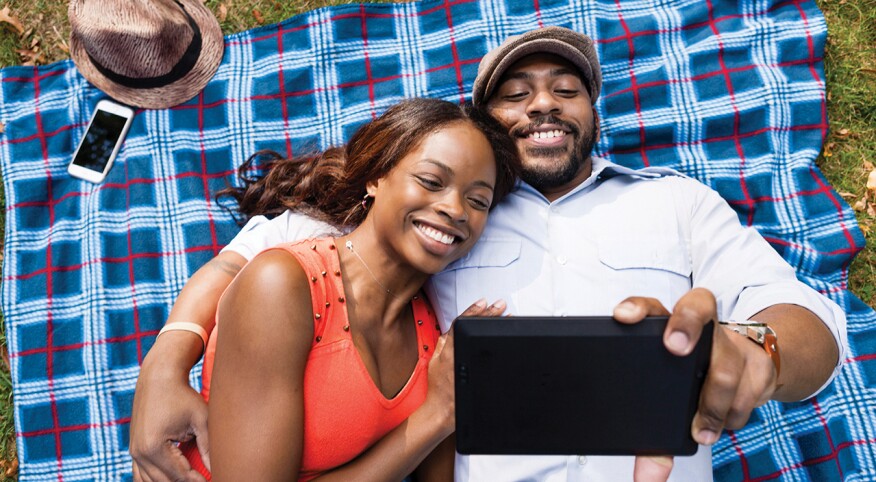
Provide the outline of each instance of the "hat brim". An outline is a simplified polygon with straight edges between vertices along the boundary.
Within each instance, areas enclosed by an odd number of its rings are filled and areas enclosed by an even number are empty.
[[[224,54],[224,38],[217,20],[210,10],[198,0],[179,0],[199,28],[202,36],[202,44],[200,54],[192,70],[179,79],[169,84],[153,88],[132,88],[121,85],[107,78],[95,67],[74,29],[70,37],[70,50],[71,56],[78,70],[90,83],[119,102],[133,106],[152,109],[165,109],[185,102],[196,96],[206,85],[214,75],[220,64]]]

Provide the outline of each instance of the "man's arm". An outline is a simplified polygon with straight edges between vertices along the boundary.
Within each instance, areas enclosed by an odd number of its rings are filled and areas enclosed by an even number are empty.
[[[837,362],[838,350],[833,336],[818,317],[802,307],[778,303],[761,311],[753,318],[767,323],[776,331],[782,368],[778,377],[772,360],[758,344],[725,328],[716,325],[709,371],[704,384],[697,413],[692,426],[692,434],[697,443],[712,445],[724,428],[739,429],[746,423],[752,410],[772,399],[783,401],[795,400],[808,396],[829,379]],[[706,289],[696,288],[681,298],[670,313],[654,298],[629,298],[615,308],[614,317],[623,323],[635,323],[650,315],[671,315],[663,340],[669,351],[680,356],[690,353],[708,321],[718,319],[714,295]]]

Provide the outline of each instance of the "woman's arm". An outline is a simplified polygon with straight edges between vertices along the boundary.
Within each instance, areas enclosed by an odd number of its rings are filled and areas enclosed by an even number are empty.
[[[220,333],[218,337],[211,386],[211,395],[208,410],[213,480],[219,482],[226,480],[286,481],[296,479],[300,467],[303,443],[303,385],[304,371],[313,335],[313,316],[311,306],[309,280],[297,261],[287,253],[278,250],[266,252],[256,257],[238,276],[228,289],[219,306]]]
[[[204,461],[209,465],[206,425],[207,407],[201,396],[188,383],[188,373],[201,356],[204,343],[197,334],[184,331],[168,331],[158,338],[144,359],[135,392],[132,415],[129,447],[134,463],[135,480],[143,480],[144,476],[157,480],[183,480],[189,477],[199,478],[174,443],[196,437]],[[167,323],[184,321],[201,325],[209,333],[213,327],[216,307],[220,297],[237,273],[246,262],[245,258],[231,251],[224,251],[197,271],[183,288],[170,313]]]

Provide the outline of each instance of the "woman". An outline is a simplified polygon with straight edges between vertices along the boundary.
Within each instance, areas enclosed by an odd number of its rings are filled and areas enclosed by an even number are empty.
[[[210,457],[215,480],[309,480],[317,477],[364,480],[400,480],[419,466],[424,478],[443,468],[438,462],[452,462],[452,450],[444,451],[444,460],[420,464],[453,431],[452,342],[445,353],[434,314],[420,291],[425,280],[468,252],[484,229],[488,211],[513,187],[519,165],[514,144],[500,125],[484,112],[437,100],[417,99],[400,103],[358,131],[344,149],[333,149],[307,161],[277,161],[268,177],[248,184],[237,196],[244,211],[299,210],[338,226],[358,226],[347,235],[282,245],[258,254],[237,276],[218,303],[218,325],[211,338],[204,365],[204,395],[209,401]],[[198,451],[191,446],[186,455],[196,463]],[[471,307],[473,312],[485,310],[483,304]]]

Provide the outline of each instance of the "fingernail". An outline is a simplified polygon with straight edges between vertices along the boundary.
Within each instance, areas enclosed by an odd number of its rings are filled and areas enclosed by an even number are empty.
[[[500,300],[495,301],[491,306],[491,308],[496,309],[503,309],[507,306],[506,305],[505,301],[500,299]]]
[[[485,298],[481,298],[474,303],[474,305],[480,308],[485,308],[487,304],[487,300]]]
[[[637,311],[637,306],[633,303],[628,301],[624,301],[616,306],[615,311],[614,309],[616,315],[631,316],[635,316]]]
[[[666,342],[668,348],[677,353],[683,354],[687,354],[689,349],[689,345],[690,339],[685,332],[677,331],[673,331],[668,337]]]
[[[716,442],[718,437],[716,433],[710,430],[700,430],[698,434],[699,443],[710,446]]]

